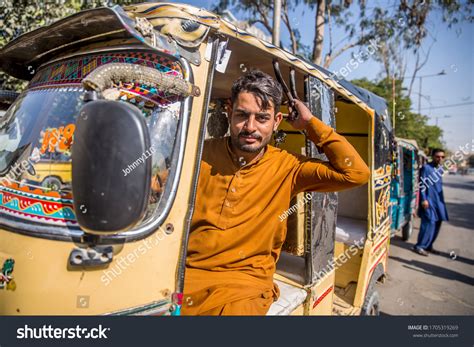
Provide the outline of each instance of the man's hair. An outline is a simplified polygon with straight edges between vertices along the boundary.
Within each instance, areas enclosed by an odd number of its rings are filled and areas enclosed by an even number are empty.
[[[282,101],[282,89],[279,83],[274,80],[271,76],[259,70],[255,69],[238,78],[233,84],[231,100],[233,104],[240,92],[247,92],[251,93],[260,100],[262,109],[268,109],[270,106],[270,101],[272,101],[274,107],[275,113],[278,112]]]
[[[436,153],[442,152],[444,153],[445,151],[443,149],[439,148],[435,148],[434,150],[433,148],[431,155],[432,157],[435,156]]]

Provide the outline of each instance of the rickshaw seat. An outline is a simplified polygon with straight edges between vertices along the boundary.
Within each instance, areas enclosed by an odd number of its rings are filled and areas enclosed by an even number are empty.
[[[284,315],[289,315],[300,305],[304,302],[307,296],[307,293],[304,289],[296,287],[278,280],[273,280],[278,286],[280,290],[280,296],[276,302],[271,305],[267,315],[271,316]]]
[[[365,242],[367,231],[367,222],[366,220],[351,218],[350,217],[338,216],[336,226],[336,241],[343,243],[347,245],[355,245],[357,240],[360,244],[361,243]]]

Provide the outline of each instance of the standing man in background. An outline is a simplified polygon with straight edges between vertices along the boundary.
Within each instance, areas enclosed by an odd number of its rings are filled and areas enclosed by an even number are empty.
[[[421,219],[421,224],[417,243],[414,247],[414,251],[419,254],[427,257],[429,252],[436,254],[439,253],[433,249],[433,245],[438,235],[442,222],[448,220],[448,214],[445,204],[442,186],[442,174],[444,171],[442,167],[442,163],[446,153],[441,149],[434,149],[432,152],[432,161],[422,167],[420,175],[420,202],[419,215]]]

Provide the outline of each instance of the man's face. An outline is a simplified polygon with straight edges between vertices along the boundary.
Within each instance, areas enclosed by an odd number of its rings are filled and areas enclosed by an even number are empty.
[[[436,166],[438,166],[442,164],[443,160],[445,157],[445,153],[441,151],[439,152],[434,153],[433,158],[433,162],[434,162]]]
[[[234,102],[229,121],[230,127],[231,142],[237,149],[243,152],[253,153],[257,153],[271,141],[273,131],[277,129],[283,115],[279,112],[275,114],[274,104],[270,101],[270,106],[265,110],[261,109],[261,104],[254,94],[247,92],[240,92]]]

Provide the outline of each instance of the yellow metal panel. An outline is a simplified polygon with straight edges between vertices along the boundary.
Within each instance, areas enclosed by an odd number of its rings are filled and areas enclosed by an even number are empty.
[[[326,276],[316,283],[311,289],[311,295],[310,300],[307,301],[305,310],[308,315],[312,315],[325,316],[332,315],[333,309],[334,291],[335,271],[333,270],[326,274]]]
[[[295,198],[290,201],[290,206],[297,206],[297,210],[288,217],[287,228],[287,235],[284,243],[282,249],[283,250],[294,255],[300,256],[304,256],[305,242],[305,212],[304,193],[299,193]]]
[[[367,125],[371,118],[368,116],[367,112],[362,109],[354,104],[350,104],[345,102],[337,101],[335,105],[337,109],[336,116],[336,124],[338,133],[349,133],[366,134],[368,133],[368,129]]]
[[[336,241],[335,244],[335,250],[334,259],[340,259],[339,264],[343,264],[336,268],[335,274],[335,282],[336,286],[344,288],[352,282],[357,282],[361,266],[362,250],[357,249],[355,245],[352,250],[349,250],[350,246],[344,244]],[[339,258],[342,254],[346,254],[346,262],[342,262],[343,258]],[[354,252],[357,250],[357,253]]]

